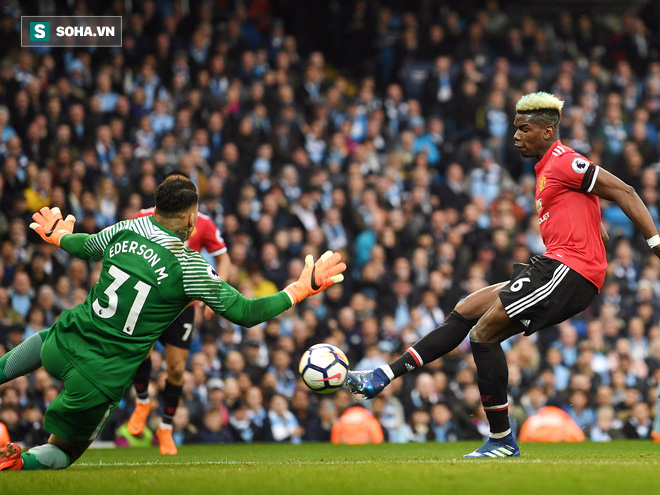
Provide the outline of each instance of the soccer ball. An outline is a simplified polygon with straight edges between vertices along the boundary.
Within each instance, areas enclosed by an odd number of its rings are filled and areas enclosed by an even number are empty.
[[[308,387],[315,392],[325,394],[334,392],[340,388],[344,383],[347,377],[349,362],[342,350],[332,345],[323,343],[310,347],[303,355],[300,361],[299,370],[303,380]]]

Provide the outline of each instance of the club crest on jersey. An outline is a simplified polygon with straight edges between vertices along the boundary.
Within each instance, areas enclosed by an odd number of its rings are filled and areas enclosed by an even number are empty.
[[[580,174],[584,174],[587,170],[589,166],[589,162],[584,159],[584,158],[579,157],[572,159],[572,168],[576,173]]]
[[[539,191],[543,191],[546,185],[546,178],[545,176],[541,176],[539,180]]]
[[[207,268],[207,272],[210,277],[214,280],[219,281],[221,281],[221,279],[219,275],[212,266],[209,265]]]

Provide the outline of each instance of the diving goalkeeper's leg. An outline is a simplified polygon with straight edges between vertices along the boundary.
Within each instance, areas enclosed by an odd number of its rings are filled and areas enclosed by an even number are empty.
[[[107,396],[77,370],[61,351],[53,339],[49,339],[42,347],[42,357],[43,365],[49,373],[63,383],[64,389],[49,405],[45,413],[44,428],[51,433],[48,444],[34,447],[22,454],[16,444],[10,444],[0,450],[0,470],[36,470],[65,469],[79,458],[102,431],[119,402]]]
[[[47,444],[33,447],[26,452],[22,452],[21,447],[14,443],[10,443],[0,448],[0,470],[54,470],[65,469],[78,459],[87,449],[91,443],[90,441],[70,441],[52,434]]]
[[[494,302],[498,297],[498,290],[509,282],[505,282],[484,288],[472,294],[460,301],[449,315],[443,324],[422,338],[407,350],[395,361],[374,370],[361,372],[353,371],[348,372],[347,384],[353,393],[360,394],[368,399],[372,399],[382,391],[392,380],[406,373],[414,370],[443,356],[455,348],[462,342],[479,319]]]
[[[36,370],[42,366],[41,355],[41,349],[49,330],[43,330],[33,335],[8,352],[0,358],[0,384],[7,382],[16,378],[30,373]]]

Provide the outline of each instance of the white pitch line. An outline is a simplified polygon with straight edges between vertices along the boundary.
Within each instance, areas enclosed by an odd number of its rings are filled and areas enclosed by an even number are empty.
[[[465,463],[475,462],[475,459],[461,459],[433,460],[378,460],[370,461],[362,460],[340,461],[246,461],[229,460],[207,461],[173,462],[150,461],[142,462],[106,462],[100,461],[96,463],[84,462],[74,464],[75,466],[94,467],[125,467],[158,466],[186,467],[195,466],[290,466],[324,466],[333,465],[406,464],[454,464],[458,461]],[[578,460],[557,460],[523,459],[516,458],[504,461],[508,463],[522,464],[566,465],[587,466],[629,466],[656,465],[660,464],[660,458],[646,461],[625,461],[603,460],[586,461]],[[476,459],[476,462],[489,462],[480,459]]]

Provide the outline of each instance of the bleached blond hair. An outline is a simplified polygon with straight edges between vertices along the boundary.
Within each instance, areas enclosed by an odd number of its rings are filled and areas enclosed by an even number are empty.
[[[516,111],[522,113],[544,110],[556,110],[560,115],[565,102],[550,93],[544,92],[537,92],[528,94],[521,97],[516,106]]]
[[[531,120],[548,125],[552,125],[556,128],[558,126],[564,102],[551,93],[543,92],[537,92],[523,95],[516,105],[516,112],[521,113],[528,113],[535,114]]]

